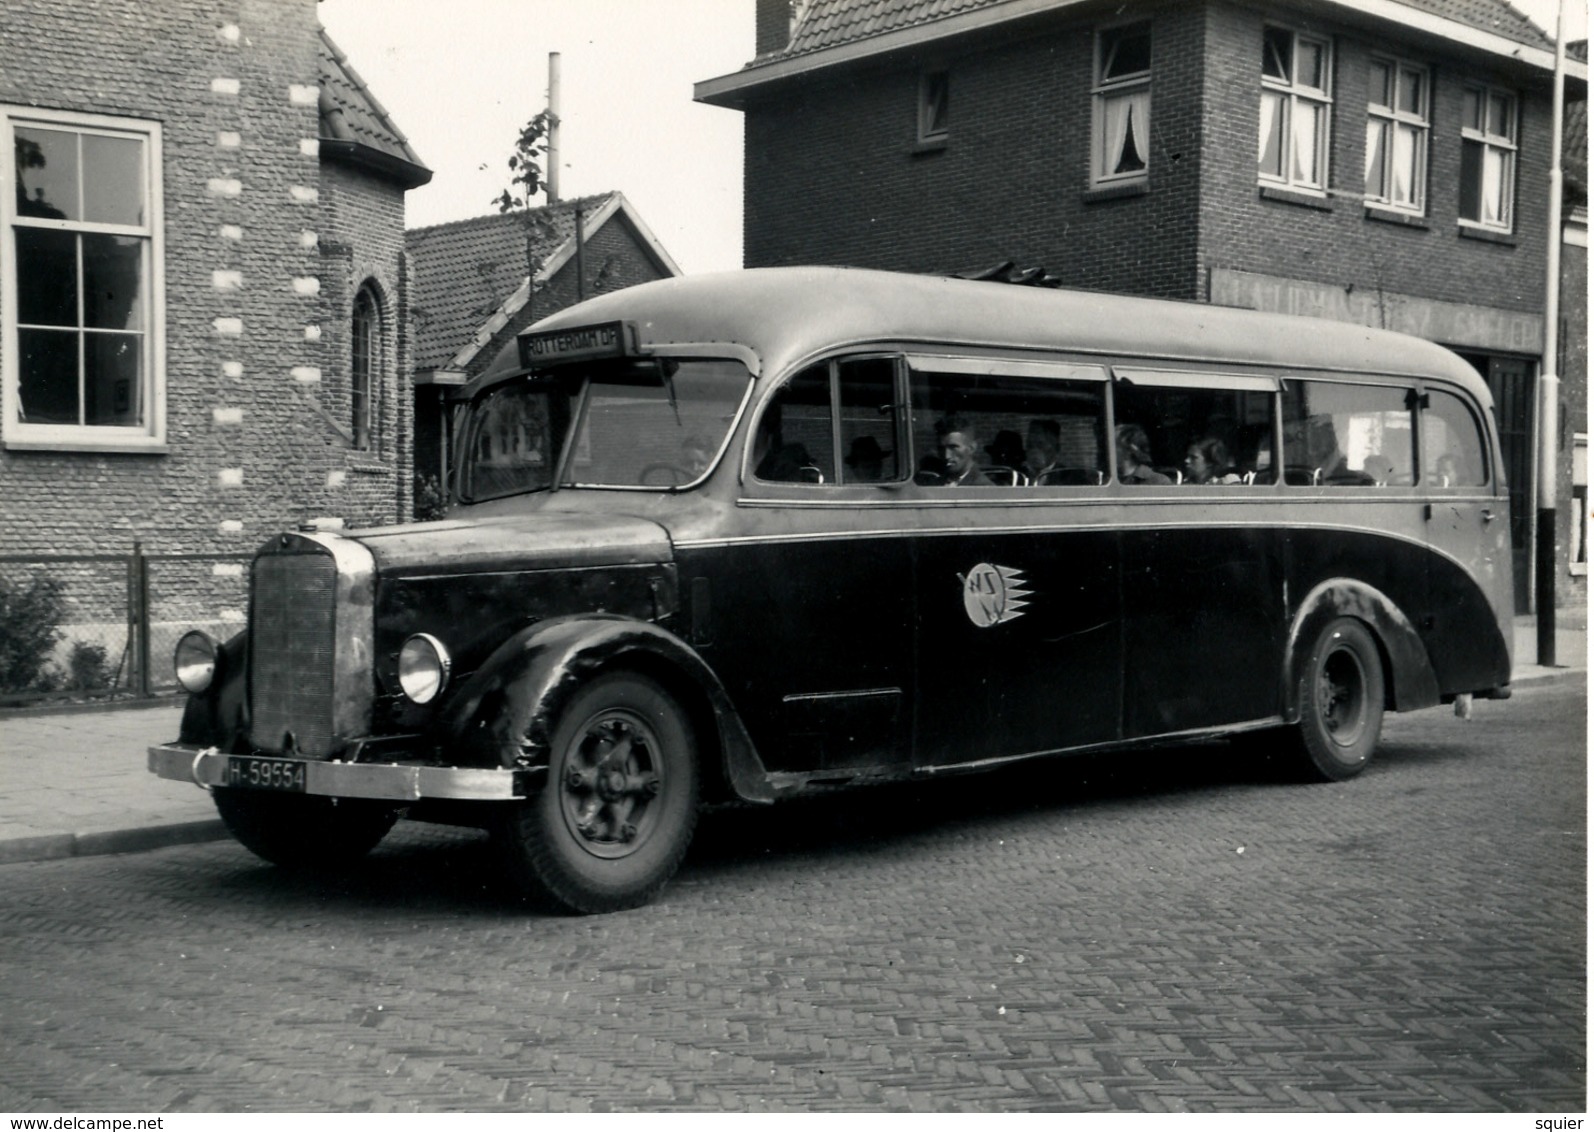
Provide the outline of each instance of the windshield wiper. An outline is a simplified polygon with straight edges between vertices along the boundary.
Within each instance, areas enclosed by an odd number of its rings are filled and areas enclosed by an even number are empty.
[[[666,359],[659,359],[657,363],[659,377],[667,393],[668,401],[674,415],[676,424],[678,428],[684,427],[681,418],[677,399],[673,384],[673,377],[672,362]]]

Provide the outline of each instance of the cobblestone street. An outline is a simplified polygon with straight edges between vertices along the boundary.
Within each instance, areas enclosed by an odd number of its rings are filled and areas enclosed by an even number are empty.
[[[502,893],[479,835],[404,823],[370,859],[342,881],[300,881],[261,864],[232,842],[0,867],[0,926],[8,971],[0,995],[0,1108],[19,1112],[269,1110],[1580,1111],[1585,1105],[1585,681],[1581,675],[1479,707],[1469,723],[1438,710],[1388,719],[1383,752],[1364,776],[1340,786],[1281,785],[1219,745],[1087,759],[926,786],[861,791],[774,809],[710,814],[687,865],[655,905],[621,915],[571,920],[528,911]]]

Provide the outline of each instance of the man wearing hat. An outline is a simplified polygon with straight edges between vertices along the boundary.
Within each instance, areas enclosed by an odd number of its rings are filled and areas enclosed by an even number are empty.
[[[889,453],[881,448],[877,440],[871,436],[865,435],[856,437],[852,440],[844,462],[850,470],[848,478],[850,482],[881,482],[884,477],[884,462]]]

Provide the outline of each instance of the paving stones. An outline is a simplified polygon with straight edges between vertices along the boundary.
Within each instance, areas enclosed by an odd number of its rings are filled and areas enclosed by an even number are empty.
[[[268,868],[229,842],[0,868],[0,936],[8,971],[0,990],[0,1108],[113,1111],[1192,1111],[1552,1111],[1586,1104],[1584,689],[1581,680],[1525,689],[1464,723],[1441,711],[1390,719],[1383,757],[1359,780],[1331,786],[1284,786],[1206,751],[1126,754],[924,787],[883,788],[762,811],[712,813],[682,874],[653,906],[603,918],[554,918],[526,910],[497,883],[480,835],[403,823],[370,860],[345,878],[306,881]]]

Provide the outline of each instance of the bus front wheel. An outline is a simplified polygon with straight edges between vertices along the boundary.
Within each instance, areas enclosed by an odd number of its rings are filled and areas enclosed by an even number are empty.
[[[1379,739],[1384,707],[1384,671],[1377,643],[1362,621],[1341,617],[1327,623],[1318,635],[1304,665],[1299,697],[1300,715],[1296,735],[1301,757],[1300,768],[1311,779],[1340,782],[1363,771]]]
[[[615,672],[599,676],[573,696],[553,732],[546,789],[506,813],[496,832],[514,884],[527,895],[575,913],[600,913],[635,907],[649,901],[673,875],[684,857],[696,823],[699,789],[693,732],[685,712],[661,686],[641,674]]]

